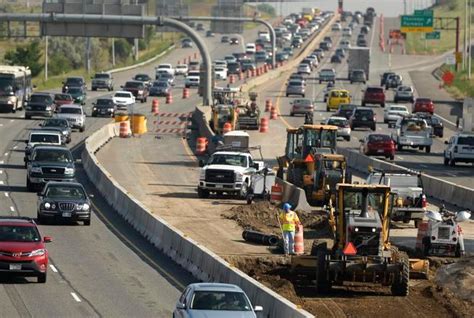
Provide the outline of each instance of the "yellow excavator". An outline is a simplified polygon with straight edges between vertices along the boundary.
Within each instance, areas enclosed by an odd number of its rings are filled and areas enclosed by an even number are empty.
[[[304,125],[298,128],[291,128],[287,129],[287,141],[285,151],[285,155],[277,158],[279,164],[278,177],[295,185],[304,189],[309,204],[314,205],[318,205],[327,204],[331,196],[334,196],[335,184],[343,182],[350,182],[350,177],[347,173],[346,161],[344,156],[335,153],[337,136],[337,127],[330,125]]]
[[[336,186],[336,197],[335,201],[330,200],[330,206],[328,210],[329,225],[332,231],[332,237],[327,240],[315,240],[310,255],[292,256],[291,266],[294,272],[308,275],[308,281],[314,281],[317,291],[323,293],[328,291],[332,286],[354,283],[376,284],[391,287],[392,295],[407,296],[409,291],[410,272],[427,274],[429,262],[425,260],[414,259],[410,260],[407,254],[398,250],[390,241],[390,213],[393,197],[388,185],[349,184],[341,183]]]

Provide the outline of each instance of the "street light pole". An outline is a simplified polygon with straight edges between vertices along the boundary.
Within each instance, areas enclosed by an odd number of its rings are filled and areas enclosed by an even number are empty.
[[[465,0],[465,9],[464,28],[464,41],[462,59],[462,69],[465,70],[466,68],[466,62],[465,64],[466,59],[467,45],[467,35],[468,17],[468,1],[470,0]]]
[[[469,20],[468,29],[468,70],[468,79],[471,79],[471,59],[472,55],[471,48],[471,19],[472,15],[471,10],[472,4],[471,0],[469,0],[469,17],[468,22]]]

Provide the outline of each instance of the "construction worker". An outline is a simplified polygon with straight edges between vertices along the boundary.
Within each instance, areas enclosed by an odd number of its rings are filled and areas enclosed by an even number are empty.
[[[300,225],[301,223],[296,213],[290,209],[293,207],[288,203],[283,203],[283,210],[285,211],[280,213],[279,218],[280,224],[282,229],[284,245],[284,251],[285,255],[294,254],[294,241],[296,225]]]

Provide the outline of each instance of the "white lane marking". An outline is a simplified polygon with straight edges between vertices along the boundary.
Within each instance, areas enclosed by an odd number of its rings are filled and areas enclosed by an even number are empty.
[[[457,177],[457,175],[453,173],[446,172],[445,174],[450,176],[453,177]]]
[[[404,158],[400,156],[397,157],[401,160],[404,160]]]
[[[0,181],[0,185],[3,185],[4,183],[4,181]]]
[[[419,164],[421,167],[425,168],[429,167],[427,165],[423,164]]]
[[[18,146],[15,145],[13,148],[13,149],[17,149]]]
[[[0,170],[0,174],[3,174],[3,170]]]
[[[53,265],[51,264],[49,265],[52,271],[56,273],[58,272],[57,268]]]
[[[81,300],[77,295],[76,293],[72,292],[70,293],[72,297],[73,297],[76,302],[81,302]]]
[[[7,151],[4,155],[4,156],[8,156],[9,153]]]
[[[9,197],[9,196],[8,192],[6,192],[3,194],[7,197]]]
[[[10,122],[14,122],[14,119],[11,119]]]
[[[13,206],[10,206],[10,209],[13,213],[15,210]]]

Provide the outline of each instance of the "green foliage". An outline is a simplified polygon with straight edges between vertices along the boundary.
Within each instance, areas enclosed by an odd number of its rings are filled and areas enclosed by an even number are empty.
[[[50,57],[48,65],[48,72],[51,76],[63,74],[71,71],[73,68],[70,60],[67,59],[64,55],[58,54],[54,54]]]
[[[10,65],[17,65],[28,66],[31,70],[33,77],[39,74],[43,68],[43,64],[40,63],[42,54],[39,41],[36,40],[23,47],[17,47],[16,49],[5,52],[4,60]]]
[[[266,13],[271,16],[276,16],[276,11],[274,7],[268,4],[264,3],[265,4],[261,4],[257,5],[257,9],[262,12],[265,13]]]
[[[126,60],[132,53],[132,45],[125,39],[116,39],[115,42],[115,53],[117,58],[122,60]]]

